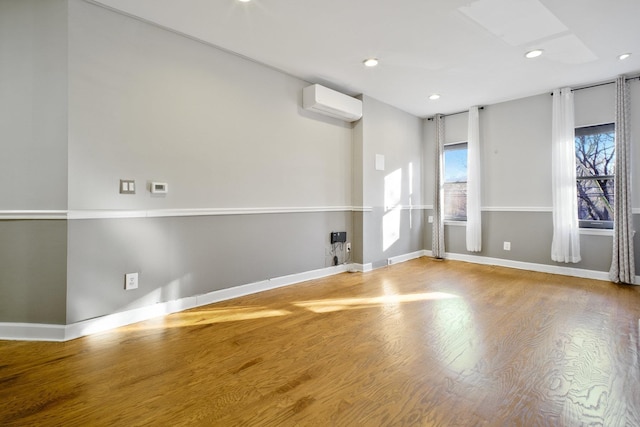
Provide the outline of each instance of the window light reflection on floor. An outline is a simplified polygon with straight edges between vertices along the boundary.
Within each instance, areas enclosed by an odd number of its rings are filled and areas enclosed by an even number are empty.
[[[296,306],[307,309],[316,313],[323,313],[344,310],[367,308],[393,303],[401,303],[421,301],[438,300],[460,298],[459,296],[453,294],[441,292],[428,292],[426,293],[385,295],[373,297],[347,298],[328,299],[307,301],[292,303]]]
[[[231,308],[204,309],[182,312],[127,326],[123,328],[130,331],[135,330],[143,330],[197,326],[212,324],[250,320],[283,316],[291,314],[290,311],[282,309],[271,309],[264,307],[233,307]]]

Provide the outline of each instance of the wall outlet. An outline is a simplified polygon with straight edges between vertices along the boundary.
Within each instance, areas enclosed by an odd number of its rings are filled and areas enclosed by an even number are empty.
[[[345,244],[345,248],[347,252],[350,252],[351,250],[351,244],[352,243],[348,242]]]
[[[125,274],[125,290],[130,290],[139,288],[138,287],[138,273],[127,273],[129,274]]]
[[[506,241],[504,242],[503,243],[503,249],[506,251],[510,251],[511,249],[511,243]]]

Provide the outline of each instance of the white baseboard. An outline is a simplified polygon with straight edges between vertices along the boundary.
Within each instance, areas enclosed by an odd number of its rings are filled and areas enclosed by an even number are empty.
[[[162,316],[192,308],[197,306],[197,297],[193,296],[175,300],[111,314],[67,325],[65,329],[65,341],[70,340],[124,326],[153,318]]]
[[[197,302],[194,307],[210,304],[243,296],[290,285],[310,280],[317,279],[345,272],[350,268],[348,264],[341,265],[285,276],[238,286],[226,289],[215,291],[202,295],[196,296]]]
[[[353,269],[364,271],[353,264],[345,264],[316,270],[284,276],[231,288],[214,291],[204,294],[189,297],[107,315],[67,325],[34,324],[26,323],[0,323],[0,339],[34,341],[65,341],[135,323],[157,317],[209,304],[281,287],[337,274]]]
[[[351,263],[351,268],[349,271],[365,272],[369,272],[373,270],[373,266],[372,263],[363,264],[359,264],[353,263],[352,265]]]
[[[36,324],[24,323],[0,323],[0,339],[35,341],[65,341],[154,318],[189,309],[264,291],[337,274],[347,271],[369,272],[373,270],[372,263],[362,264],[351,263],[284,276],[189,297],[107,315],[67,325]],[[444,258],[448,259],[487,265],[493,265],[524,270],[609,281],[608,272],[595,271],[561,266],[532,263],[473,255],[466,254],[446,253]],[[424,256],[432,256],[432,250],[422,250],[406,254],[388,258],[389,266]],[[640,283],[640,277],[636,276],[636,283]]]
[[[392,257],[388,258],[388,265],[391,265],[399,263],[404,262],[417,258],[421,257],[426,255],[424,250],[419,250],[421,251],[417,251],[410,253],[406,254]]]
[[[445,253],[445,259],[461,261],[486,265],[493,265],[510,268],[569,276],[599,280],[606,281],[610,281],[608,272],[596,271],[556,265],[550,265],[495,258],[467,254]],[[432,251],[426,249],[424,252],[425,256],[432,256]],[[638,277],[637,275],[636,281],[638,284]]]

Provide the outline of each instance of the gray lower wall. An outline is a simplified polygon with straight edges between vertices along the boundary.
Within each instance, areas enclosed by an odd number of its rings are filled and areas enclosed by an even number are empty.
[[[353,231],[352,236],[350,239],[352,242],[352,248],[351,261],[355,263],[362,264],[364,263],[363,254],[363,234],[364,218],[365,212],[356,211],[352,213],[352,225]]]
[[[385,266],[389,258],[415,252],[424,249],[423,228],[423,221],[424,217],[422,209],[416,209],[386,210],[380,207],[375,207],[369,212],[365,212],[363,234],[364,241],[368,243],[366,263],[371,263],[374,268]]]
[[[0,322],[59,324],[65,324],[66,300],[67,222],[63,220],[0,220]]]
[[[305,213],[122,219],[69,220],[67,324],[122,311],[264,280],[323,268],[332,265],[332,256],[328,253],[330,231],[345,231],[352,236],[352,212],[347,212]],[[139,289],[124,291],[124,274],[139,272]],[[345,255],[338,253],[341,263]]]
[[[580,234],[582,262],[574,264],[557,263],[551,260],[550,256],[553,233],[552,212],[505,212],[483,211],[482,216],[482,251],[474,253],[466,251],[466,225],[445,225],[445,252],[450,253],[471,255],[538,264],[562,266],[595,271],[608,272],[611,264],[612,250],[612,237],[607,235],[600,235]],[[425,241],[426,249],[431,249],[432,236],[432,223],[425,227]],[[636,251],[635,258],[636,272],[640,272],[640,252]],[[640,229],[640,215],[634,215],[634,225],[636,229]],[[511,251],[505,251],[502,244],[506,241],[511,242]],[[431,209],[425,212],[425,222],[427,216],[433,214]],[[638,236],[636,236],[633,243],[638,247]]]

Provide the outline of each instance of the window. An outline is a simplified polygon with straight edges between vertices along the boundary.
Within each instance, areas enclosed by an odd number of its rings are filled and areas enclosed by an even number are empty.
[[[576,170],[577,182],[578,216],[581,228],[613,228],[614,184],[615,149],[615,128],[614,123],[577,128],[575,134]]]
[[[466,221],[467,191],[467,142],[461,143],[449,144],[444,146],[444,216],[445,220]]]

